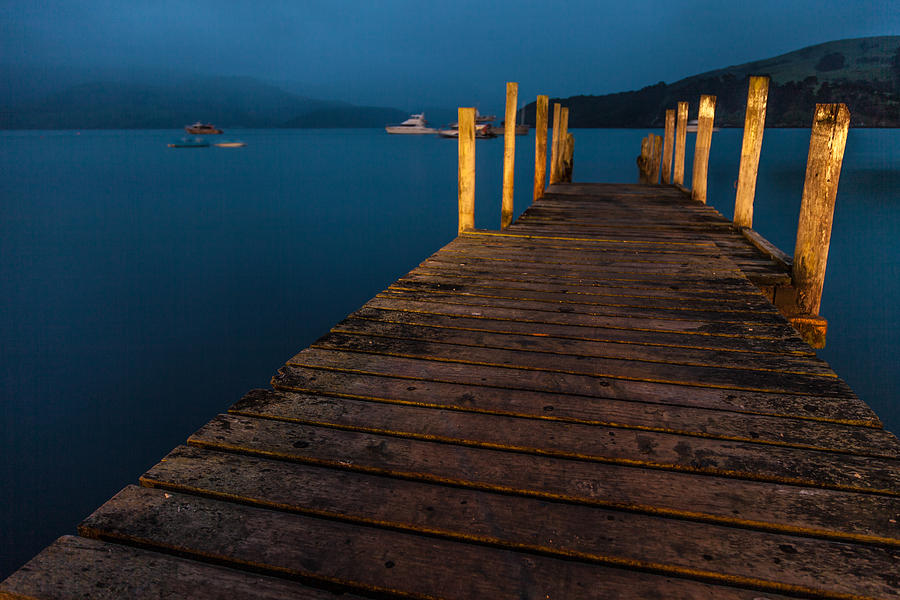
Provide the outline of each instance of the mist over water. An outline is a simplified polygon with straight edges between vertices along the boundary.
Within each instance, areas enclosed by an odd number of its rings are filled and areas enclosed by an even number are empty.
[[[380,130],[246,130],[238,133],[246,148],[169,149],[165,145],[180,131],[0,132],[0,364],[0,482],[0,579],[61,534],[72,533],[80,520],[251,388],[267,386],[277,367],[456,235],[456,142],[428,136],[389,136]],[[900,431],[900,412],[893,396],[900,385],[900,365],[892,349],[900,331],[897,233],[900,229],[900,131],[851,129],[838,196],[822,312],[829,321],[828,347],[820,353],[895,432]],[[809,138],[809,130],[767,130],[763,142],[754,227],[788,253],[792,253]],[[636,160],[644,130],[575,130],[575,181],[637,181]],[[503,138],[477,142],[476,227],[499,227]],[[709,201],[730,218],[742,131],[724,129],[712,137]],[[516,216],[531,203],[534,134],[517,138]],[[686,174],[689,179],[693,136],[689,136]]]

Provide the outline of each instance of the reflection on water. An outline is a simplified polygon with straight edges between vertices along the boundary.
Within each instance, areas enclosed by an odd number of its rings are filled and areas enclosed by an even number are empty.
[[[278,366],[456,234],[456,144],[427,136],[388,136],[380,130],[249,130],[239,134],[248,146],[237,149],[168,149],[173,132],[7,132],[0,135],[0,279],[0,349],[2,409],[0,416],[0,577],[4,577],[59,534],[72,533],[77,522],[250,388],[265,387]],[[851,130],[839,192],[822,313],[830,322],[828,347],[821,353],[895,431],[900,431],[900,419],[894,397],[900,378],[894,343],[900,333],[896,300],[900,295],[896,233],[900,228],[900,134],[891,130]],[[770,130],[765,134],[754,226],[786,251],[792,251],[808,143],[808,130]],[[641,130],[576,130],[575,179],[583,181],[635,181]],[[502,139],[477,142],[476,226],[498,227],[502,168]],[[741,141],[739,131],[723,130],[712,138],[709,201],[730,217]],[[530,204],[534,134],[517,139],[516,214]]]

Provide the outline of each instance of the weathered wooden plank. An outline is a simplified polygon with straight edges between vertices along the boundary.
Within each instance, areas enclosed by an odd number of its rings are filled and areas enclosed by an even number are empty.
[[[688,303],[677,297],[670,300],[660,298],[649,300],[640,298],[587,296],[564,293],[538,291],[480,285],[436,283],[420,280],[412,280],[403,278],[392,284],[382,292],[385,296],[393,294],[405,297],[408,292],[417,297],[422,294],[432,299],[441,298],[450,303],[459,298],[480,298],[490,300],[513,300],[527,303],[526,308],[542,306],[544,310],[567,305],[575,312],[586,311],[590,313],[615,307],[633,309],[628,313],[632,316],[660,316],[664,318],[678,318],[701,319],[719,322],[774,324],[781,323],[783,318],[772,305],[765,306],[760,298],[758,304],[749,306],[736,304]]]
[[[547,251],[563,256],[567,254],[588,253],[594,258],[619,253],[638,254],[663,258],[675,256],[718,258],[721,254],[721,249],[713,244],[703,246],[697,245],[674,248],[663,245],[646,245],[635,247],[624,247],[620,244],[608,243],[601,241],[559,241],[551,239],[508,237],[499,239],[479,236],[468,236],[446,245],[443,250],[499,250],[521,257],[527,257],[529,251]],[[748,248],[745,254],[753,256],[753,251]]]
[[[807,420],[795,417],[775,417],[720,410],[613,400],[592,401],[580,396],[531,391],[509,391],[486,386],[442,383],[355,372],[345,372],[312,368],[291,367],[286,375],[276,381],[277,391],[267,393],[267,402],[283,402],[289,405],[297,398],[295,392],[416,406],[606,426],[786,446],[891,458],[900,458],[900,441],[889,432],[870,426],[855,426]],[[263,392],[254,390],[230,410],[240,412],[245,403],[253,403]]]
[[[673,471],[632,467],[461,446],[232,415],[220,415],[189,438],[189,445],[327,466],[334,468],[575,503],[785,533],[897,546],[900,541],[900,525],[891,522],[900,507],[900,497],[786,485]]]
[[[553,240],[547,240],[520,238],[510,238],[498,240],[481,238],[472,236],[447,245],[445,249],[464,249],[473,248],[482,251],[486,249],[495,250],[502,250],[510,254],[517,253],[521,256],[528,252],[538,252],[549,251],[561,254],[573,254],[581,252],[599,256],[609,253],[624,252],[620,245],[608,244],[601,241],[595,242],[561,242]],[[657,256],[661,258],[684,255],[689,256],[716,256],[721,254],[721,250],[714,246],[694,246],[678,249],[658,245],[638,248],[628,248],[625,252],[649,256]],[[753,250],[747,249],[743,254],[749,257],[754,255]],[[730,251],[727,257],[731,258],[732,254]]]
[[[694,366],[708,366],[751,371],[825,375],[829,377],[837,377],[824,361],[810,357],[790,355],[773,355],[744,352],[729,352],[624,343],[599,342],[582,340],[576,345],[571,340],[543,335],[532,335],[467,329],[448,323],[444,326],[394,322],[351,315],[333,328],[332,332],[361,334],[389,338],[453,344],[483,348],[532,352],[547,352],[577,360],[581,357],[625,359],[653,363],[667,363]]]
[[[626,299],[630,302],[677,302],[702,306],[709,305],[726,307],[733,306],[754,310],[761,309],[770,310],[771,304],[756,288],[739,290],[731,288],[715,291],[684,289],[675,290],[668,286],[638,287],[603,282],[582,284],[561,281],[541,280],[536,281],[511,278],[488,277],[484,275],[457,273],[451,270],[435,271],[417,268],[396,281],[401,284],[425,284],[455,287],[462,285],[476,288],[523,291],[558,294],[572,298],[599,299],[603,298]]]
[[[311,347],[334,350],[467,364],[596,377],[612,377],[640,381],[662,382],[683,385],[792,394],[852,397],[852,391],[846,383],[834,376],[815,374],[804,374],[769,371],[765,372],[709,366],[698,366],[624,359],[565,355],[539,350],[527,351],[492,348],[416,339],[376,336],[365,333],[332,332],[315,341]]]
[[[695,291],[708,294],[729,295],[736,293],[747,295],[759,295],[759,289],[753,286],[748,279],[733,273],[727,273],[720,278],[711,275],[703,276],[683,274],[659,274],[611,269],[605,273],[595,272],[589,277],[582,276],[582,274],[561,269],[537,269],[529,267],[516,268],[515,265],[442,261],[427,259],[415,270],[441,274],[448,276],[474,276],[499,280],[508,280],[532,282],[548,282],[573,285],[620,285],[632,287],[639,286],[645,289],[662,289]]]
[[[877,595],[897,584],[897,577],[891,565],[900,558],[900,550],[782,535],[589,507],[390,478],[188,447],[179,447],[141,478],[143,485],[243,502],[248,504],[450,538],[616,566],[638,566],[678,576],[749,585],[771,591],[800,588],[821,593],[849,593]],[[265,480],[258,477],[259,472],[269,473]]]
[[[813,360],[814,355],[810,349],[793,350],[794,345],[788,341],[787,345],[775,343],[771,341],[722,336],[700,336],[655,330],[628,329],[623,327],[604,327],[597,325],[571,325],[503,317],[504,311],[491,311],[487,314],[471,315],[391,308],[376,308],[377,299],[352,314],[361,318],[406,324],[443,327],[453,327],[475,331],[521,334],[537,337],[551,337],[575,341],[640,344],[652,347],[707,350],[715,352],[740,352],[777,357],[796,357]]]
[[[556,255],[550,251],[543,256],[526,258],[515,252],[508,253],[493,251],[474,251],[456,252],[447,250],[434,254],[431,258],[435,260],[479,260],[495,262],[509,262],[519,265],[564,266],[571,269],[581,268],[584,273],[588,274],[598,267],[605,270],[612,266],[634,270],[642,270],[654,273],[679,272],[696,272],[700,273],[737,270],[733,262],[723,257],[696,257],[686,256],[681,260],[651,256],[645,257],[637,253],[607,253],[593,256],[583,255],[573,262],[571,254],[563,253]]]
[[[279,402],[268,405],[258,400],[240,405],[238,414],[408,438],[583,460],[707,474],[726,477],[858,491],[878,491],[900,496],[900,462],[894,459],[882,459],[734,441],[725,441],[673,434],[483,414],[320,396],[305,396],[288,405]]]
[[[141,544],[206,557],[229,564],[247,565],[286,576],[341,584],[369,592],[420,598],[495,598],[499,600],[527,598],[644,598],[648,597],[750,599],[758,597],[758,592],[636,571],[565,560],[365,526],[332,521],[159,490],[128,487],[89,517],[79,528],[84,536],[134,540]]]
[[[742,302],[759,301],[765,297],[757,287],[748,284],[746,279],[734,278],[711,279],[707,280],[695,279],[686,283],[684,279],[675,279],[660,277],[627,278],[617,274],[588,281],[574,277],[556,276],[536,277],[528,273],[517,273],[513,271],[492,274],[488,269],[462,266],[455,269],[446,264],[436,263],[429,266],[421,266],[408,273],[408,277],[416,276],[489,282],[493,285],[504,285],[512,287],[527,286],[533,289],[548,288],[552,289],[571,290],[575,293],[589,293],[595,289],[601,294],[611,293],[615,295],[624,294],[664,297],[673,295],[693,299],[707,299],[714,302]]]
[[[387,290],[376,297],[379,307],[415,308],[435,304],[468,308],[468,312],[478,314],[484,309],[506,309],[514,312],[514,317],[522,320],[543,319],[562,323],[652,329],[709,334],[746,336],[761,339],[793,339],[797,334],[786,322],[773,319],[766,322],[763,314],[753,320],[733,320],[718,318],[723,313],[699,313],[677,314],[673,311],[631,307],[609,306],[584,306],[510,299],[458,295],[454,296],[417,291]],[[376,306],[374,300],[366,306]]]
[[[557,227],[555,231],[548,233],[551,228],[537,227],[530,227],[516,223],[502,233],[480,232],[476,234],[498,238],[503,237],[511,237],[595,242],[600,241],[621,244],[629,246],[647,246],[657,244],[677,245],[687,247],[695,247],[699,246],[712,247],[716,244],[708,240],[698,240],[695,235],[692,240],[656,240],[624,239],[620,236],[579,235],[564,227]]]
[[[417,301],[403,301],[397,298],[385,298],[377,297],[365,304],[363,308],[415,313],[484,319],[524,324],[533,333],[548,332],[556,326],[572,326],[593,329],[650,332],[661,335],[675,344],[694,347],[744,349],[784,353],[812,354],[811,349],[794,334],[777,337],[757,335],[761,329],[754,327],[750,333],[735,325],[699,325],[693,327],[686,321],[669,321],[658,319],[638,319],[579,314],[573,312],[533,311],[527,312],[517,309],[487,306],[474,303],[470,305]]]
[[[527,249],[498,246],[471,245],[467,247],[447,247],[432,257],[451,255],[459,257],[469,256],[527,263],[534,262],[558,263],[576,265],[582,264],[591,266],[604,263],[629,262],[650,263],[656,265],[672,264],[706,266],[711,270],[733,268],[730,258],[722,253],[684,253],[680,255],[670,252],[646,252],[633,248],[615,250],[589,251],[580,252],[576,249],[541,248],[541,253],[537,261],[531,259],[533,255],[527,254]]]
[[[0,584],[0,598],[5,600],[80,600],[87,598],[98,600],[185,598],[200,600],[228,600],[236,598],[257,598],[261,600],[280,600],[288,598],[311,600],[361,600],[359,596],[313,588],[296,582],[177,557],[157,552],[79,537],[65,536],[60,538],[35,557],[25,566]]]
[[[326,368],[441,382],[491,386],[512,391],[525,390],[576,395],[587,397],[739,411],[777,416],[797,416],[853,424],[871,419],[871,410],[856,397],[797,395],[632,380],[610,377],[577,375],[438,361],[344,352],[322,349],[307,349],[299,353],[283,370],[288,375],[292,366]]]

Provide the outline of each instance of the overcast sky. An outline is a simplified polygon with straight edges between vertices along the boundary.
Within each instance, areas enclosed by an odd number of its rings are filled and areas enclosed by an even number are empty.
[[[505,80],[519,81],[521,100],[543,93],[555,96],[622,91],[788,52],[805,46],[842,38],[900,34],[900,5],[897,0],[801,0],[619,2],[502,0],[413,1],[393,0],[0,0],[0,62],[78,67],[180,69],[214,75],[250,75],[276,82],[291,82],[311,95],[373,105],[388,105],[412,111],[427,105],[450,106],[479,104],[494,110],[503,104]]]

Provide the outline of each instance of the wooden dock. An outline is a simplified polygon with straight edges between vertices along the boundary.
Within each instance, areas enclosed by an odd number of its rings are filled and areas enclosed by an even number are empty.
[[[252,391],[86,519],[75,536],[61,538],[0,585],[1,598],[289,598],[564,599],[598,598],[653,599],[899,598],[900,590],[900,442],[806,344],[759,288],[786,277],[784,266],[763,255],[715,211],[668,185],[556,184],[508,229],[463,233],[286,363],[272,381],[272,389]]]

